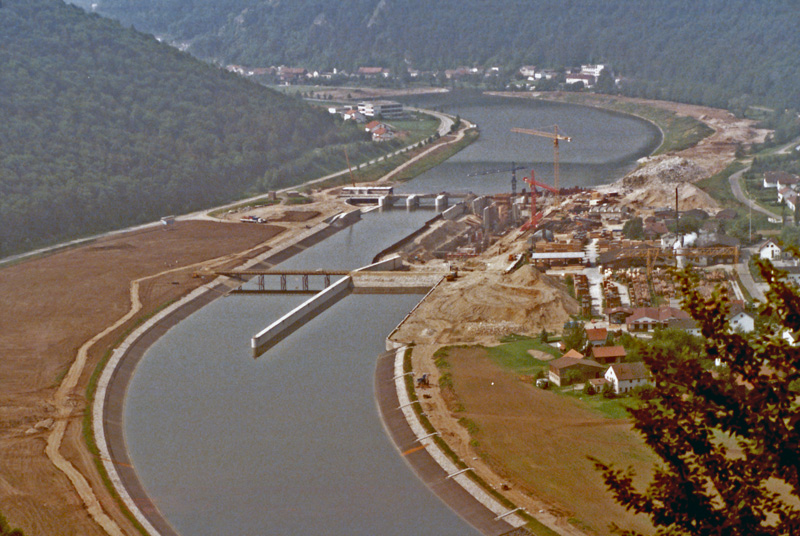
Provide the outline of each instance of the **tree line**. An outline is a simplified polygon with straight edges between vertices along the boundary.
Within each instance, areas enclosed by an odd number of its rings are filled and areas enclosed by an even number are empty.
[[[320,69],[351,69],[367,65],[383,66],[402,74],[408,65],[424,70],[441,70],[460,66],[498,66],[511,73],[522,65],[558,68],[596,62],[610,64],[625,78],[621,89],[628,95],[702,104],[733,109],[758,104],[779,108],[800,108],[800,95],[795,88],[800,76],[800,33],[800,12],[791,0],[756,2],[745,0],[650,0],[633,4],[628,0],[551,2],[457,0],[387,2],[379,0],[297,0],[289,3],[264,0],[221,0],[214,2],[184,2],[180,0],[72,0],[88,8],[94,2],[99,12],[186,45],[192,54],[214,61],[255,66],[286,65]]]
[[[184,213],[234,199],[256,190],[276,170],[298,160],[305,161],[315,149],[363,140],[365,134],[354,126],[346,126],[321,109],[311,107],[298,98],[285,96],[195,59],[142,33],[56,0],[4,0],[0,6],[0,218],[0,257],[59,241],[156,219],[167,214]]]

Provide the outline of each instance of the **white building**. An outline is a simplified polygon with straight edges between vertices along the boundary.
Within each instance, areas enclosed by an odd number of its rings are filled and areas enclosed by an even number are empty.
[[[359,112],[368,117],[374,117],[381,116],[385,118],[401,118],[404,116],[403,105],[397,102],[393,101],[378,100],[378,101],[364,102],[358,103],[358,108]]]
[[[755,322],[754,317],[747,313],[742,311],[733,316],[729,320],[729,324],[732,331],[738,331],[742,333],[750,333],[755,329],[754,322]]]
[[[612,364],[604,374],[605,379],[611,384],[614,392],[618,394],[629,392],[638,387],[649,383],[649,373],[643,362],[635,362],[633,363],[618,363]]]
[[[605,68],[605,64],[595,64],[597,65],[590,64],[585,65],[581,65],[581,73],[593,76],[596,78],[600,76],[600,74]]]
[[[530,80],[534,80],[536,73],[536,66],[522,66],[519,70],[520,74]]]
[[[584,87],[589,88],[593,87],[595,85],[596,77],[592,75],[579,73],[580,74],[567,74],[565,80],[566,84],[574,84],[579,82],[583,83]]]
[[[782,251],[779,245],[771,239],[765,242],[759,249],[759,255],[761,259],[769,259],[771,260],[780,258]]]

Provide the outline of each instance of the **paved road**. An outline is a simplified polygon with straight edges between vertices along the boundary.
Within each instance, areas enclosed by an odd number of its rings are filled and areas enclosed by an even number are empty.
[[[762,289],[762,286],[755,282],[750,272],[747,259],[735,265],[735,267],[743,286],[747,289],[753,299],[760,301],[765,301],[765,295]]]
[[[743,173],[749,170],[750,166],[733,174],[729,177],[729,181],[733,194],[740,202],[756,211],[764,214],[773,218],[779,217],[776,214],[762,207],[757,203],[745,195],[742,190],[740,181]]]

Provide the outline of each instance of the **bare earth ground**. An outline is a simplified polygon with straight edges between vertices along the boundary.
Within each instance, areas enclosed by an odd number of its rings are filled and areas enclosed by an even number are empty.
[[[164,272],[169,273],[143,282],[139,291],[143,306],[139,319],[207,281],[192,276],[204,261],[218,260],[207,265],[227,269],[267,249],[277,235],[281,239],[323,219],[319,216],[293,218],[303,222],[283,226],[215,223],[206,221],[178,222],[169,230],[156,229],[103,238],[84,246],[0,269],[0,294],[4,305],[0,310],[0,356],[0,507],[12,526],[21,528],[27,534],[104,534],[90,517],[71,483],[45,456],[45,444],[58,413],[54,400],[55,392],[82,344],[127,313],[131,306],[129,284],[135,279]],[[136,532],[106,492],[82,437],[82,415],[87,403],[85,395],[91,373],[111,345],[134,324],[132,320],[91,347],[87,363],[76,386],[67,398],[68,426],[59,452],[86,476],[104,509],[127,535]]]
[[[676,184],[680,184],[680,205],[686,209],[698,208],[714,212],[720,208],[714,199],[691,183],[713,175],[723,170],[734,161],[737,147],[763,142],[769,131],[755,128],[756,121],[738,118],[726,110],[694,105],[616,96],[581,94],[579,103],[604,108],[612,108],[611,103],[619,102],[637,104],[666,110],[681,116],[691,117],[704,123],[713,129],[714,133],[688,149],[648,159],[635,173],[637,177],[627,177],[600,189],[623,192],[625,202],[640,208],[673,205]],[[566,101],[576,94],[556,93],[523,93],[515,92],[494,94],[522,98],[539,98],[547,100]]]

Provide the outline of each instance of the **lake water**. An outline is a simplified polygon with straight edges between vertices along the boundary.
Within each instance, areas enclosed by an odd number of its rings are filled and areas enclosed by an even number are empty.
[[[246,534],[404,535],[413,534],[462,535],[478,533],[434,496],[409,469],[382,429],[373,394],[374,359],[384,350],[384,338],[421,297],[417,295],[352,295],[331,307],[254,361],[249,346],[250,337],[308,296],[235,296],[219,299],[174,328],[147,352],[130,384],[125,406],[124,428],[130,456],[146,490],[168,520],[184,536],[209,536],[223,533]],[[561,146],[562,185],[591,185],[613,180],[659,143],[658,130],[639,120],[585,108],[461,94],[414,101],[419,105],[439,106],[481,125],[481,139],[444,164],[397,188],[406,191],[473,191],[480,194],[510,190],[509,175],[466,178],[466,174],[515,162],[533,165],[539,180],[552,181],[552,144],[550,140],[508,133],[512,126],[541,129],[555,123],[575,141]],[[282,264],[281,268],[348,269],[369,263],[376,253],[418,228],[433,212],[392,210],[366,214],[363,220]]]

